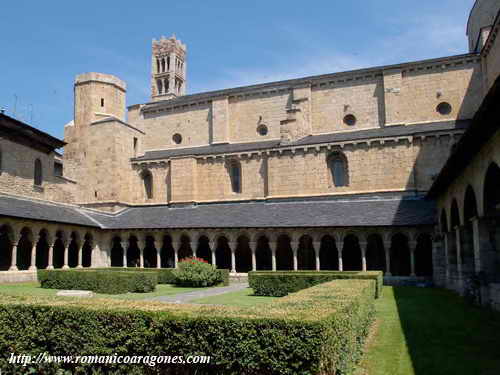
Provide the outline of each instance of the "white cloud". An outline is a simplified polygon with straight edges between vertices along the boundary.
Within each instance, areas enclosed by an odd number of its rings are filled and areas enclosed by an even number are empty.
[[[448,17],[427,15],[423,16],[417,15],[411,19],[389,19],[379,21],[390,23],[401,32],[388,38],[375,40],[369,48],[356,54],[350,54],[332,47],[331,43],[325,43],[313,35],[298,29],[291,30],[287,29],[280,30],[288,38],[292,38],[294,43],[302,53],[298,58],[294,54],[292,63],[290,56],[282,56],[273,60],[287,62],[267,66],[263,65],[245,69],[233,69],[229,67],[224,71],[225,77],[206,80],[202,82],[190,82],[190,92],[200,92],[282,80],[314,75],[324,74],[398,63],[465,53],[467,49],[464,20],[455,18],[453,14]]]

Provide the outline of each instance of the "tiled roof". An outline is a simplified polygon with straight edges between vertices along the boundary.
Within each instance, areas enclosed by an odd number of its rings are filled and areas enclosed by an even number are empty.
[[[0,216],[14,217],[19,218],[55,222],[67,224],[72,224],[95,227],[99,227],[99,224],[81,212],[77,207],[34,200],[27,198],[21,198],[9,196],[0,196]]]
[[[307,201],[228,203],[206,204],[185,207],[153,206],[131,207],[117,214],[105,214],[72,206],[51,204],[32,200],[0,196],[0,215],[21,218],[97,227],[105,229],[149,229],[172,228],[241,228],[278,227],[352,227],[433,225],[435,216],[435,205],[432,200],[371,197]]]
[[[115,216],[91,215],[94,219],[100,222],[105,228],[128,229],[143,228],[147,229],[164,228],[248,228],[271,227],[352,227],[375,226],[399,226],[432,225],[434,221],[434,203],[426,200],[394,199],[378,199],[317,201],[303,202],[280,202],[270,203],[260,202],[246,203],[208,204],[178,208],[163,206],[141,207],[129,208]]]

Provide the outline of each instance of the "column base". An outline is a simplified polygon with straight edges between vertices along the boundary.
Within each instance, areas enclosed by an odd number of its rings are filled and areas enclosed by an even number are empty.
[[[18,267],[16,266],[11,266],[9,269],[9,271],[18,271]]]
[[[53,270],[54,268],[54,267],[49,265],[49,266],[46,267],[47,270]]]
[[[80,269],[84,268],[83,267],[82,265],[79,265],[75,268]]]
[[[65,269],[69,269],[71,268],[67,265],[65,265],[61,268],[63,269],[67,270]]]
[[[35,266],[31,266],[27,269],[31,271],[36,271],[37,269],[37,267]]]
[[[392,273],[390,272],[386,272],[384,276],[392,276]]]

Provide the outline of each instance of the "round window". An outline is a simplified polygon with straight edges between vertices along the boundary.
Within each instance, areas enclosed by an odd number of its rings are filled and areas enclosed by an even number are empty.
[[[268,129],[266,125],[260,125],[257,129],[257,133],[258,131],[259,135],[264,136],[268,134]]]
[[[355,125],[357,120],[355,116],[353,114],[349,114],[345,116],[343,121],[346,125],[351,126]]]
[[[448,103],[447,102],[443,102],[439,104],[438,105],[436,108],[437,112],[441,114],[442,115],[448,115],[450,114],[452,110],[452,106]]]
[[[175,144],[181,144],[182,142],[182,136],[178,133],[177,133],[173,135],[172,139]]]

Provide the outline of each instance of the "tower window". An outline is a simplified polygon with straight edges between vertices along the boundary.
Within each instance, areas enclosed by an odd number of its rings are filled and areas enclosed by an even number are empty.
[[[63,176],[63,164],[58,162],[55,162],[54,165],[54,175],[59,177]]]
[[[348,170],[348,165],[346,157],[341,152],[336,152],[329,156],[327,163],[332,177],[334,187],[343,187],[348,186],[349,181]]]
[[[101,98],[101,107],[104,107],[104,98]]]
[[[172,139],[175,144],[181,144],[182,142],[182,136],[178,133],[177,133],[173,135]]]
[[[232,160],[229,165],[229,169],[231,184],[232,191],[235,193],[241,193],[241,164],[236,160]]]
[[[40,159],[36,159],[34,165],[34,185],[39,186],[41,186],[43,181],[42,166],[42,161],[41,163]]]
[[[135,136],[133,139],[133,146],[134,156],[138,155],[137,154],[138,139]]]

